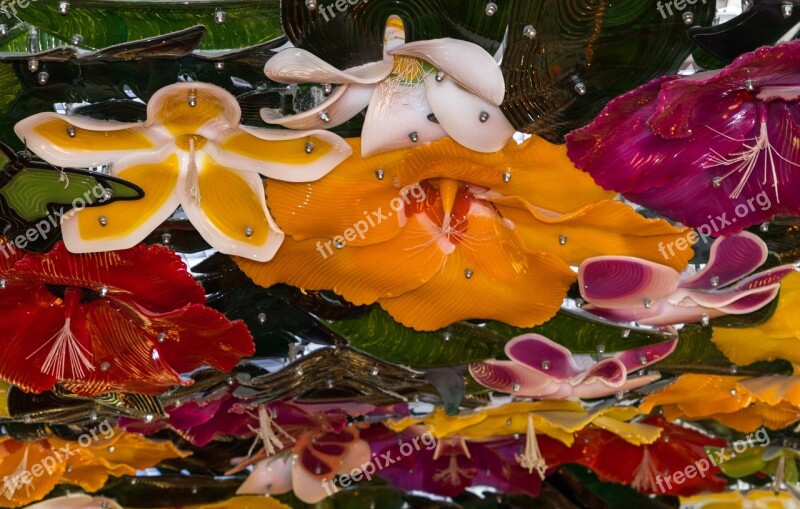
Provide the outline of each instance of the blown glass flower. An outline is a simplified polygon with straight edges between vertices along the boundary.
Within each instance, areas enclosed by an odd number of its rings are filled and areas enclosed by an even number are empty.
[[[631,200],[710,235],[731,234],[775,216],[800,214],[800,195],[795,192],[800,166],[800,125],[797,121],[800,77],[800,42],[794,41],[760,49],[741,56],[723,70],[703,72],[689,77],[667,76],[658,78],[610,102],[592,123],[567,135],[568,154],[576,166],[590,173],[603,188],[616,190]]]
[[[589,303],[583,309],[611,320],[623,322],[636,322],[643,325],[661,326],[699,321],[707,323],[709,319],[730,314],[746,314],[762,308],[777,296],[781,279],[793,271],[792,265],[783,265],[747,276],[766,261],[768,253],[766,244],[757,236],[748,232],[718,238],[712,245],[708,262],[698,273],[681,275],[669,267],[648,261],[628,257],[608,256],[587,259],[581,265],[579,271],[579,287],[582,297]]]
[[[664,221],[644,219],[626,205],[615,200],[567,162],[563,148],[532,137],[520,146],[511,141],[503,150],[489,155],[467,150],[447,138],[410,151],[394,151],[364,159],[355,154],[327,176],[311,184],[290,184],[271,181],[266,188],[271,211],[288,238],[273,260],[264,264],[237,258],[240,266],[255,283],[267,287],[281,282],[308,289],[331,289],[356,305],[377,302],[399,322],[419,330],[438,329],[461,319],[489,318],[524,327],[544,322],[555,313],[575,276],[566,263],[578,265],[586,257],[612,253],[659,259],[658,243],[674,240],[681,232]],[[685,266],[690,250],[668,261],[677,268]],[[349,140],[356,153],[359,149],[358,140]]]
[[[14,130],[39,157],[56,166],[85,167],[107,165],[111,174],[136,184],[145,191],[145,197],[139,201],[117,202],[101,208],[87,209],[68,214],[62,220],[63,239],[70,251],[79,253],[130,248],[142,241],[151,231],[173,214],[179,205],[206,241],[219,251],[262,261],[270,259],[281,244],[283,235],[270,216],[264,199],[261,175],[294,182],[317,180],[350,155],[350,149],[339,136],[325,131],[279,131],[240,126],[241,110],[234,96],[218,86],[196,82],[182,82],[165,87],[154,93],[147,106],[147,120],[143,122],[121,123],[53,113],[40,113],[19,121]]]
[[[482,47],[470,42],[449,38],[404,43],[405,31],[401,20],[393,15],[388,22],[385,38],[384,59],[349,69],[339,70],[306,50],[289,48],[272,57],[265,66],[265,74],[274,81],[285,83],[323,83],[340,85],[319,105],[302,113],[285,117],[270,109],[262,109],[262,117],[266,122],[296,129],[329,128],[344,123],[368,107],[363,127],[361,153],[364,157],[389,150],[404,148],[436,140],[447,135],[466,147],[481,152],[493,152],[502,148],[513,136],[514,130],[499,108],[505,94],[504,80],[498,64]]]
[[[617,353],[599,361],[588,355],[574,355],[566,348],[538,334],[526,334],[514,338],[505,345],[505,352],[511,361],[492,360],[470,363],[469,371],[479,384],[496,391],[510,393],[515,396],[548,399],[583,398],[600,398],[622,391],[632,390],[659,379],[659,373],[628,378],[629,374],[653,364],[671,353],[677,345],[677,339]]]
[[[29,392],[40,392],[50,389],[57,382],[79,395],[90,396],[112,391],[157,394],[177,384],[186,385],[192,381],[180,376],[206,364],[223,371],[231,370],[243,356],[252,355],[255,349],[252,338],[243,321],[231,322],[220,313],[205,306],[205,291],[192,277],[179,257],[167,247],[141,245],[125,251],[88,254],[70,254],[62,243],[58,243],[49,253],[20,255],[0,259],[0,320],[3,324],[3,347],[0,353],[0,377]],[[0,250],[9,250],[12,246],[0,238]]]

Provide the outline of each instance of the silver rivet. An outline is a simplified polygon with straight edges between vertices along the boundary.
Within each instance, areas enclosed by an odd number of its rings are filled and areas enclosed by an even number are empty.
[[[716,287],[719,286],[720,280],[721,279],[717,276],[712,276],[709,280],[709,282],[712,287]]]
[[[714,188],[718,188],[722,185],[723,179],[724,178],[720,176],[716,176],[712,178],[712,185]]]
[[[560,235],[559,236],[559,244],[563,246],[564,245],[566,244],[568,240],[568,236],[563,234],[562,234]]]
[[[328,388],[333,388],[334,386],[334,382],[332,378],[330,377],[329,377],[326,382],[327,389]]]
[[[755,91],[755,84],[754,80],[750,79],[749,79],[745,81],[744,85],[746,90],[751,93]]]
[[[759,228],[761,232],[765,232],[769,231],[769,223],[767,222],[763,223],[762,223]]]
[[[464,270],[464,275],[466,279],[471,279],[474,273],[474,271],[470,268],[468,268]]]
[[[605,351],[605,345],[603,344],[598,344],[596,347],[596,352],[599,354],[603,354]]]
[[[623,399],[624,397],[624,393],[622,392],[618,392],[615,394],[615,398],[619,401]]]
[[[224,10],[219,9],[215,11],[214,15],[214,19],[217,24],[222,24],[224,23],[226,18],[226,14]]]
[[[518,392],[520,389],[520,384],[518,383],[514,383],[512,387],[512,392]]]
[[[197,494],[199,490],[197,486],[193,485],[191,488],[191,493],[193,494]]]
[[[506,425],[509,426],[512,424],[512,418],[508,418],[506,422]]]
[[[498,5],[493,2],[488,2],[490,3],[487,3],[485,8],[485,12],[487,16],[493,16],[497,11],[497,6]]]
[[[701,321],[702,325],[706,326],[710,324],[710,318],[708,314],[704,313],[703,312],[701,319]]]
[[[193,92],[188,95],[187,100],[189,106],[193,108],[194,107],[196,107],[197,103],[197,95]]]
[[[549,360],[543,360],[541,364],[542,369],[546,371],[550,369],[551,363]]]
[[[157,342],[163,344],[166,340],[167,334],[163,332],[159,332],[157,336]]]
[[[144,418],[145,422],[149,423],[153,421],[154,419],[154,415],[149,413],[144,416]]]
[[[216,61],[214,65],[216,70],[223,70],[225,66],[225,62],[223,61]]]
[[[136,485],[137,483],[137,479],[135,478],[131,478],[129,482],[132,485]]]
[[[32,59],[28,60],[28,68],[30,72],[36,72],[39,68],[39,60],[35,59]]]
[[[729,368],[729,372],[732,374],[736,374],[738,370],[738,367],[735,365],[731,365]]]
[[[161,234],[161,240],[162,244],[166,245],[170,244],[171,240],[171,234],[167,232]]]
[[[254,230],[251,226],[246,226],[244,229],[244,233],[247,238],[252,237]]]
[[[7,287],[7,283],[8,284],[6,279],[0,279],[0,289],[4,289]]]
[[[793,3],[789,0],[785,0],[782,4],[782,8],[781,8],[784,18],[788,18],[792,16],[793,10]]]
[[[333,239],[333,243],[334,245],[337,249],[341,249],[344,247],[344,243],[340,240],[336,239]]]
[[[502,175],[502,180],[506,183],[507,183],[511,180],[511,176],[512,176],[510,172],[504,172]]]
[[[111,445],[112,446],[108,446],[107,449],[109,453],[113,453],[116,449],[115,450],[115,446]]]
[[[646,356],[644,355],[640,355],[638,359],[640,364],[642,365],[646,365],[648,362],[648,360]]]
[[[479,120],[482,124],[483,123],[487,122],[490,116],[489,112],[483,111],[479,114]]]
[[[377,376],[379,372],[379,368],[377,366],[373,366],[370,372],[372,376]]]
[[[308,9],[312,11],[316,9],[318,4],[316,0],[305,0],[305,5]]]
[[[229,375],[226,380],[227,384],[230,386],[231,386],[235,385],[236,381],[236,380],[233,375]]]
[[[535,29],[532,25],[526,25],[523,29],[523,35],[528,38],[532,39],[536,37],[537,33]]]
[[[745,12],[749,11],[752,8],[753,4],[753,0],[744,0],[742,6],[742,11]]]
[[[257,319],[261,325],[264,325],[265,324],[267,320],[267,316],[266,313],[262,312],[261,312],[257,315]]]
[[[662,440],[663,440],[664,443],[669,443],[670,439],[669,435],[665,435]]]
[[[100,216],[98,219],[98,221],[100,225],[105,227],[108,223],[108,218],[105,216]]]
[[[735,396],[737,395],[737,391],[734,389],[732,389],[729,391],[731,396]]]
[[[652,304],[650,299],[648,298],[644,298],[643,301],[643,305],[644,307],[649,309],[650,308]]]
[[[574,89],[577,94],[581,96],[585,95],[587,91],[586,87],[584,83],[579,81],[575,84]]]
[[[694,16],[692,12],[691,11],[687,11],[682,14],[682,18],[685,24],[688,25],[692,25],[694,20]]]
[[[320,121],[321,120],[326,123],[329,123],[331,120],[327,112],[325,111],[324,111],[319,114]]]
[[[585,305],[585,301],[581,298],[576,298],[575,301],[575,305],[576,307],[581,308]]]
[[[302,367],[299,366],[295,369],[295,373],[298,375],[296,376],[301,376],[303,375],[303,371]]]
[[[437,72],[435,76],[435,80],[438,82],[442,82],[443,81],[445,77],[445,73],[441,70]]]
[[[106,372],[104,371],[108,371],[110,368],[110,363],[106,361],[103,361],[100,365],[100,370]]]
[[[327,95],[331,94],[332,90],[332,84],[328,83],[326,83],[322,85],[323,87],[323,92],[326,96]]]
[[[313,142],[306,142],[304,147],[305,151],[307,154],[311,154],[313,151],[315,147]]]
[[[80,34],[74,34],[71,38],[71,44],[74,46],[79,46],[83,41],[83,36]]]
[[[5,37],[8,33],[8,26],[5,24],[0,24],[0,37]]]
[[[419,138],[418,134],[415,130],[414,132],[409,133],[408,138],[414,143],[418,142]]]
[[[37,76],[38,82],[41,85],[45,85],[48,81],[49,77],[49,73],[45,71],[40,71]]]
[[[446,331],[442,333],[442,337],[444,341],[450,341],[452,338],[452,333],[448,331]]]
[[[793,263],[793,267],[795,271],[800,271],[800,261],[798,261]]]
[[[99,288],[98,292],[101,298],[102,297],[106,297],[108,294],[108,287],[104,285]]]
[[[106,189],[103,194],[102,200],[103,202],[107,201],[111,199],[113,194],[113,190],[111,189]]]
[[[383,180],[384,178],[384,170],[382,169],[379,169],[375,170],[375,175],[378,180]]]
[[[59,14],[64,15],[66,15],[69,11],[70,6],[69,2],[64,1],[60,1],[58,5],[58,10]]]
[[[630,329],[623,329],[621,332],[621,337],[623,338],[627,338],[629,337],[631,332]]]
[[[72,125],[69,125],[66,129],[66,131],[69,137],[73,138],[76,136],[77,132],[76,127]]]

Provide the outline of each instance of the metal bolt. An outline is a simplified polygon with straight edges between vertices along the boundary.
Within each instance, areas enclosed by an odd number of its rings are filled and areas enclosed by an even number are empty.
[[[69,125],[66,129],[67,133],[69,137],[74,138],[76,135],[77,131],[75,126],[71,125]]]
[[[710,324],[710,318],[708,314],[704,313],[703,315],[702,313],[701,321],[702,325],[706,326]]]
[[[311,154],[313,151],[315,147],[313,142],[306,142],[305,145],[305,151],[307,154]]]
[[[318,4],[317,0],[305,0],[305,5],[308,9],[312,11],[316,9]]]
[[[724,178],[720,176],[716,176],[712,178],[712,185],[714,188],[718,188],[722,185],[723,179]]]
[[[216,71],[217,70],[223,70],[225,66],[225,62],[223,61],[218,61],[214,63]]]
[[[694,20],[694,16],[692,12],[691,11],[687,11],[682,14],[682,18],[685,24],[688,25],[692,25]]]
[[[197,95],[193,92],[192,92],[188,95],[187,99],[188,105],[193,108],[196,107],[197,103]]]
[[[483,111],[479,114],[479,120],[482,124],[483,123],[487,122],[490,116],[489,112]]]
[[[442,333],[443,340],[446,341],[450,341],[452,338],[452,333],[448,331],[446,331]]]
[[[344,242],[341,242],[343,241],[337,239],[333,239],[333,243],[336,248],[338,249],[342,249],[344,246]]]
[[[103,361],[100,365],[100,370],[104,372],[109,370],[110,368],[110,363],[106,361]]]
[[[38,73],[38,83],[41,85],[45,85],[48,81],[49,77],[49,73],[45,71],[42,71]]]
[[[74,46],[79,46],[83,41],[83,36],[80,34],[74,34],[71,38],[71,44]]]
[[[474,273],[472,269],[471,268],[467,268],[464,272],[464,275],[466,279],[471,279]]]
[[[326,84],[323,84],[323,92],[325,95],[329,95],[332,91],[332,84],[328,83],[324,83]]]
[[[792,16],[793,12],[793,4],[790,0],[785,0],[782,4],[781,10],[784,17],[784,18],[788,18]]]
[[[265,324],[267,320],[267,316],[266,313],[262,312],[260,312],[257,316],[257,318],[260,324],[263,325]]]
[[[755,84],[754,80],[750,79],[749,79],[745,81],[744,85],[746,90],[751,93],[755,91]]]
[[[512,391],[514,392],[518,392],[520,389],[520,384],[518,383],[514,383],[512,387]]]
[[[319,114],[319,118],[324,122],[328,124],[331,120],[327,112],[328,111],[324,111]]]
[[[214,19],[217,24],[222,24],[224,23],[226,18],[226,14],[224,10],[219,9],[215,11],[214,15]]]
[[[644,355],[640,355],[638,360],[641,365],[646,365],[648,361],[647,357]]]
[[[101,298],[102,297],[106,297],[108,294],[108,287],[104,285],[99,288],[98,292]]]
[[[526,25],[523,29],[523,35],[528,38],[531,39],[535,38],[537,34],[537,32],[533,26],[531,25]]]
[[[149,413],[144,416],[144,418],[145,422],[149,423],[153,421],[154,419],[154,415]]]
[[[488,2],[490,3],[487,3],[485,8],[485,12],[487,16],[493,16],[497,11],[497,6],[498,5],[493,2]]]
[[[577,94],[581,96],[585,95],[587,91],[586,87],[584,83],[579,81],[575,84],[574,89]]]
[[[408,138],[409,136],[410,141],[411,141],[414,143],[418,142],[419,139],[418,134],[415,130],[414,132],[409,133]]]
[[[108,446],[107,449],[109,453],[113,453],[116,449],[115,450],[115,446],[111,445],[112,446]]]
[[[596,347],[596,352],[599,354],[603,354],[605,351],[605,345],[603,344],[598,344]]]
[[[36,72],[39,68],[39,60],[35,59],[32,59],[28,60],[28,68],[30,72]]]
[[[546,371],[550,369],[551,363],[549,360],[543,360],[541,364],[542,369]]]
[[[166,340],[167,334],[163,332],[159,332],[157,336],[157,342],[163,344]]]
[[[510,172],[504,172],[502,175],[502,180],[506,183],[507,183],[511,180],[511,176],[512,176]]]
[[[376,169],[375,172],[376,178],[379,180],[383,180],[384,178],[384,170],[382,169]]]
[[[370,372],[372,376],[377,376],[379,372],[379,368],[377,366],[373,366]]]
[[[644,298],[643,301],[643,305],[644,307],[649,309],[650,308],[652,304],[650,299],[648,298]]]
[[[7,286],[7,280],[5,279],[0,279],[0,289],[5,289]]]
[[[69,2],[64,1],[60,1],[58,5],[58,10],[59,14],[64,15],[66,15],[69,11],[70,6]]]
[[[623,329],[621,333],[621,337],[623,338],[627,338],[630,336],[630,332],[632,332],[628,329]]]
[[[161,234],[161,240],[162,244],[166,245],[170,244],[171,240],[171,233],[167,232]]]
[[[568,236],[563,234],[562,233],[559,237],[559,244],[563,246],[564,245],[566,244],[568,240]]]
[[[0,37],[5,37],[8,33],[8,26],[5,24],[0,24]]]
[[[244,233],[247,238],[252,237],[254,231],[253,227],[249,226],[246,226],[244,229]]]
[[[105,216],[100,216],[98,219],[99,224],[104,227],[107,226],[108,222],[108,218]]]
[[[435,76],[435,80],[438,82],[442,82],[443,81],[445,77],[445,73],[443,71],[439,70],[436,74]]]
[[[720,282],[720,278],[717,276],[712,276],[709,280],[709,282],[712,287],[716,287],[718,286]]]

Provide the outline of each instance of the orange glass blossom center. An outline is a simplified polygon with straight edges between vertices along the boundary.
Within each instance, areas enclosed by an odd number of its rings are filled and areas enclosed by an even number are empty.
[[[177,148],[183,151],[189,152],[192,150],[201,150],[208,140],[205,137],[194,134],[184,134],[176,137],[175,144]]]

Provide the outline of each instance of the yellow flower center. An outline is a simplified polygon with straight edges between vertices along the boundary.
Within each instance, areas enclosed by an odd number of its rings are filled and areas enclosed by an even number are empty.
[[[193,141],[193,149],[196,151],[202,149],[205,144],[207,140],[202,136],[194,134],[184,134],[177,137],[175,141],[177,148],[183,151],[190,151],[191,146],[190,146]]]

